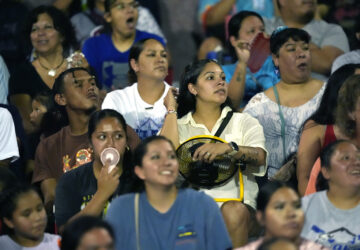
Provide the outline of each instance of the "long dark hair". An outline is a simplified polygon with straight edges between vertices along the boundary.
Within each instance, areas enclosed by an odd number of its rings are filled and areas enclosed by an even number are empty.
[[[21,183],[17,183],[17,184],[9,186],[5,189],[1,191],[0,196],[0,216],[2,221],[6,218],[10,220],[12,220],[14,211],[17,209],[20,196],[31,192],[35,192],[39,197],[41,200],[41,197],[37,190],[34,187],[27,184]],[[2,224],[6,227],[4,227],[4,232],[7,234],[13,234],[14,230],[8,227],[7,227],[5,223]]]
[[[273,194],[279,189],[284,187],[289,188],[293,190],[297,193],[293,187],[285,183],[277,181],[269,181],[261,187],[258,193],[257,200],[256,198],[257,206],[257,210],[262,212],[263,213],[264,213],[269,202]]]
[[[301,127],[300,127],[297,140],[300,141],[300,137],[303,131],[304,130],[310,128],[319,124],[322,125],[331,125],[335,124],[335,113],[338,101],[338,94],[341,87],[346,79],[350,76],[354,74],[356,69],[360,69],[360,64],[348,64],[342,66],[333,73],[328,80],[327,85],[319,105],[317,109],[309,118],[305,120]],[[305,126],[309,120],[313,120],[316,124],[309,126]]]
[[[196,96],[189,92],[188,85],[191,83],[195,85],[197,84],[198,78],[200,74],[208,63],[214,63],[221,67],[219,63],[214,60],[210,59],[204,59],[202,60],[196,61],[186,66],[181,79],[180,84],[179,95],[177,99],[178,106],[177,111],[179,119],[180,118],[185,115],[189,112],[194,112],[196,108]],[[227,106],[232,108],[232,104],[228,96],[226,100],[221,106],[221,110],[222,109]]]
[[[67,15],[53,6],[41,5],[30,12],[26,20],[25,24],[23,28],[23,38],[25,53],[29,54],[32,48],[30,36],[33,24],[37,21],[40,14],[48,14],[51,18],[53,22],[55,29],[60,33],[63,38],[62,46],[63,48],[63,56],[68,57],[71,49],[75,50],[79,48],[76,38],[74,29]]]
[[[360,98],[360,75],[352,75],[346,79],[344,83],[341,87],[339,91],[338,99],[335,114],[336,125],[338,126],[342,133],[348,137],[353,138],[356,136],[356,120],[350,117],[350,113],[355,111],[357,107],[357,103]]]
[[[114,118],[120,123],[127,137],[127,132],[126,128],[127,128],[126,122],[123,116],[118,112],[114,110],[110,109],[102,109],[104,110],[95,111],[91,116],[89,120],[88,127],[88,136],[91,143],[91,136],[100,122],[104,119],[109,117]],[[126,148],[123,158],[124,158],[123,163],[123,175],[129,178],[132,174],[132,155],[130,150]]]
[[[264,25],[264,21],[262,17],[257,13],[252,11],[248,11],[244,10],[239,12],[231,17],[231,18],[228,25],[228,32],[229,38],[227,42],[227,47],[230,54],[231,55],[235,56],[236,54],[235,50],[230,41],[230,37],[233,36],[237,39],[239,38],[239,31],[241,28],[243,21],[248,17],[252,16],[257,17]]]
[[[324,125],[329,124],[335,124],[335,118],[334,114],[337,103],[338,93],[345,80],[350,76],[354,74],[356,69],[360,69],[360,64],[348,64],[344,65],[335,71],[330,77],[327,83],[327,85],[318,108],[307,120],[314,120],[316,123]]]

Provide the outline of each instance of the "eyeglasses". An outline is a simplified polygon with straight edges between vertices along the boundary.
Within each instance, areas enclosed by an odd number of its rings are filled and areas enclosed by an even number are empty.
[[[140,5],[139,2],[135,1],[128,3],[121,3],[123,2],[118,3],[114,3],[112,7],[110,8],[117,8],[119,10],[123,10],[127,8],[137,9]]]

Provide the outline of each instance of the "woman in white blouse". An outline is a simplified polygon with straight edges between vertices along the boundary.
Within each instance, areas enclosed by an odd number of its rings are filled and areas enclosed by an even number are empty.
[[[255,199],[258,189],[254,175],[264,175],[266,168],[266,159],[265,140],[261,126],[257,120],[246,114],[234,112],[223,132],[218,136],[229,143],[206,143],[195,150],[192,158],[196,161],[212,162],[218,156],[229,154],[236,159],[245,162],[247,166],[244,172],[244,204],[238,201],[240,195],[238,174],[222,186],[203,191],[214,198],[230,198],[230,200],[221,205],[221,209],[234,247],[246,244],[249,235],[256,231],[254,212],[255,206]],[[199,135],[214,135],[229,112],[233,112],[228,95],[228,91],[224,73],[221,67],[216,61],[205,59],[186,66],[180,85],[179,95],[177,101],[171,93],[164,101],[168,111],[160,134],[168,137],[176,147],[191,137]]]

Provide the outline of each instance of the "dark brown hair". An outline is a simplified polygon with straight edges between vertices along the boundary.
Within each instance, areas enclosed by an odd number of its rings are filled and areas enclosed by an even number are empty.
[[[356,134],[356,121],[350,117],[350,113],[356,111],[356,106],[360,96],[360,75],[353,75],[348,77],[345,81],[340,89],[338,97],[337,106],[335,116],[335,124],[339,127],[341,132],[345,135],[351,138],[354,138]]]

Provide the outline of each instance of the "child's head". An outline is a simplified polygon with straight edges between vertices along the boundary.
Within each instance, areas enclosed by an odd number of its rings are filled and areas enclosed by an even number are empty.
[[[112,32],[118,34],[120,37],[128,39],[134,37],[136,30],[136,26],[138,18],[138,13],[139,2],[132,0],[105,0],[105,13],[104,17],[106,22],[105,32]]]
[[[38,128],[40,128],[42,120],[43,117],[45,113],[54,107],[54,101],[51,92],[41,92],[39,93],[33,98],[32,103],[32,111],[30,114],[30,120],[32,124]]]
[[[43,203],[39,195],[32,186],[17,185],[2,192],[0,198],[0,212],[1,218],[4,224],[10,231],[9,233],[16,237],[12,238],[19,244],[22,245],[26,242],[31,242],[38,243],[42,241],[47,222],[47,218]]]

